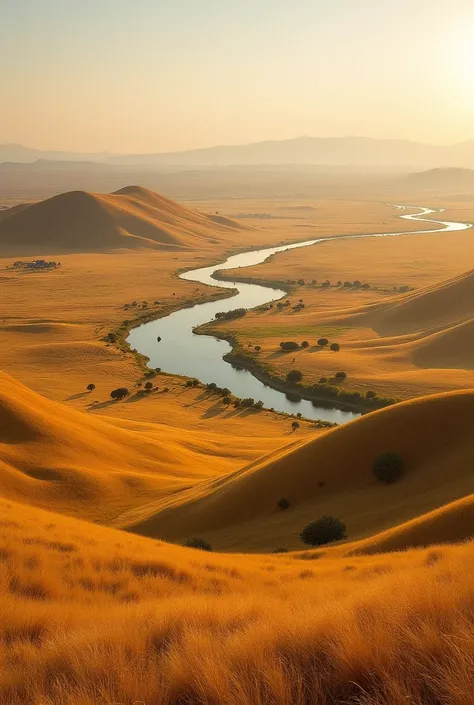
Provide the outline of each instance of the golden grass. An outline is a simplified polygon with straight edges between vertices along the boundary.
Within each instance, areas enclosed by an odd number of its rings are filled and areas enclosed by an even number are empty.
[[[210,705],[293,705],[351,703],[370,705],[401,705],[407,701],[432,705],[466,705],[472,693],[474,666],[473,575],[473,544],[437,547],[395,554],[302,560],[298,555],[229,556],[209,554],[136,537],[1,500],[0,548],[1,570],[0,702],[6,705],[79,705],[123,703]]]

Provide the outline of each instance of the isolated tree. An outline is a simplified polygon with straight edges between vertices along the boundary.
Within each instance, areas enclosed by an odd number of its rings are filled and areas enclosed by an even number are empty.
[[[378,457],[374,462],[372,467],[375,477],[386,484],[390,484],[396,482],[402,475],[404,467],[403,459],[395,453],[391,452],[385,452]]]
[[[130,394],[129,390],[127,388],[123,387],[122,388],[118,388],[114,390],[110,393],[111,398],[115,400],[120,400],[124,398]]]
[[[294,432],[295,431],[300,427],[300,425],[297,421],[293,421],[291,425]]]
[[[287,377],[286,376],[287,381],[291,383],[295,383],[299,382],[302,378],[302,372],[298,370],[290,370],[292,371],[288,372]]]
[[[340,345],[337,343],[333,343],[330,345],[330,349],[335,352],[339,351],[340,349]]]
[[[91,392],[96,388],[95,384],[91,383],[87,385],[87,389],[90,393]]]
[[[300,534],[301,540],[308,545],[315,546],[321,545],[346,538],[346,526],[342,521],[335,517],[325,515],[307,525]]]
[[[193,538],[186,541],[184,545],[187,547],[198,549],[205,551],[211,552],[213,550],[211,544],[205,540],[201,538]]]
[[[309,346],[309,342],[305,340],[306,341],[302,341],[301,346],[301,348],[308,348]]]
[[[289,500],[284,497],[280,499],[279,499],[277,503],[278,508],[283,511],[284,510],[288,509],[291,506]]]

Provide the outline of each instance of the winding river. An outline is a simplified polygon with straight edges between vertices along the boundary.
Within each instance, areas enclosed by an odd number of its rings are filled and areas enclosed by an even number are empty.
[[[336,239],[358,239],[376,237],[389,237],[464,230],[470,228],[471,224],[438,220],[427,218],[434,213],[442,213],[442,210],[407,206],[394,206],[401,211],[415,208],[416,213],[403,213],[400,218],[433,223],[440,227],[426,230],[400,233],[395,232],[385,233],[324,237],[297,243],[251,251],[231,256],[220,264],[188,271],[179,276],[183,279],[199,282],[211,286],[239,290],[237,295],[179,310],[165,317],[149,322],[131,330],[127,341],[131,347],[150,358],[150,368],[160,367],[163,371],[198,379],[204,383],[215,382],[218,386],[228,388],[239,398],[252,397],[263,402],[265,407],[290,414],[300,413],[308,419],[321,419],[341,424],[356,418],[360,414],[316,405],[307,400],[292,402],[283,393],[266,385],[246,370],[238,370],[222,359],[232,348],[228,342],[211,336],[194,334],[192,329],[214,319],[216,312],[240,308],[248,309],[277,300],[286,295],[285,291],[261,285],[236,282],[217,281],[213,276],[218,271],[247,267],[263,262],[273,254]]]

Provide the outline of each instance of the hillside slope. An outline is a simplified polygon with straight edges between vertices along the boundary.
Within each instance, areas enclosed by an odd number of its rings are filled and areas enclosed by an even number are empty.
[[[178,492],[202,480],[223,472],[226,465],[225,449],[219,435],[200,431],[188,431],[155,423],[140,423],[82,413],[64,405],[43,398],[5,374],[0,372],[0,496],[106,523],[125,510],[158,497]],[[244,449],[245,438],[236,440]],[[234,448],[229,448],[229,456],[235,456]]]
[[[26,207],[13,208],[4,212],[0,221],[0,255],[41,254],[101,251],[124,248],[192,249],[209,247],[213,240],[230,234],[243,227],[232,221],[193,211],[153,192],[138,186],[128,186],[112,194],[93,194],[82,191],[68,192]]]
[[[146,508],[147,515],[121,518],[134,531],[173,540],[183,536],[183,525],[188,533],[202,535],[222,547],[243,546],[257,550],[270,546],[285,545],[293,549],[300,545],[298,535],[305,524],[323,514],[338,516],[346,522],[349,539],[354,540],[385,530],[474,492],[474,391],[464,391],[426,397],[396,405],[368,415],[297,446],[279,451],[219,480],[209,480],[182,494],[157,503]],[[372,464],[380,454],[388,451],[398,453],[404,459],[405,469],[403,479],[388,487],[373,478]],[[279,511],[276,504],[281,497],[287,498],[291,506],[284,512]]]
[[[99,702],[207,705],[264,705],[306,705],[310,703],[357,703],[363,690],[365,705],[385,703],[469,703],[472,692],[473,595],[473,544],[374,556],[356,556],[308,561],[297,555],[227,556],[173,546],[0,499],[0,616],[0,702],[10,705],[93,705]]]

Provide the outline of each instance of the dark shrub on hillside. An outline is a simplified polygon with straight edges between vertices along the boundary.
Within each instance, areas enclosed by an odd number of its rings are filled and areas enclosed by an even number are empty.
[[[231,403],[231,398],[229,396],[225,396],[222,401],[225,406],[229,406]]]
[[[319,384],[327,384],[328,380],[329,379],[325,377],[321,377],[319,381]]]
[[[277,503],[277,507],[278,505],[279,509],[284,510],[288,509],[291,506],[289,501],[285,498],[283,496]]]
[[[300,535],[301,540],[305,543],[314,546],[321,545],[346,538],[346,525],[336,517],[325,515],[317,520],[307,525],[303,530]]]
[[[149,381],[144,384],[146,390],[151,390],[153,387],[153,383],[150,381]]]
[[[261,346],[258,345],[254,347],[254,349],[256,352],[260,352],[261,350]]]
[[[402,458],[393,452],[387,452],[380,455],[374,462],[372,467],[374,475],[381,481],[387,484],[390,484],[397,481],[402,475],[404,466]]]
[[[273,553],[276,554],[283,553],[287,553],[288,551],[289,550],[285,547],[280,547],[275,549],[274,548]]]
[[[193,387],[197,387],[199,385],[199,381],[197,379],[193,379],[191,383]]]
[[[370,390],[366,392],[366,398],[369,399],[374,399],[376,396],[376,392]]]
[[[288,373],[286,378],[288,382],[294,383],[298,382],[302,379],[302,375],[301,371],[297,370],[292,370]]]
[[[335,379],[340,380],[344,380],[347,378],[347,374],[345,372],[341,371],[340,372],[336,372],[335,377]]]
[[[120,400],[124,398],[129,395],[129,390],[126,388],[117,388],[110,393],[111,398],[115,400]]]
[[[212,382],[207,384],[207,389],[212,390],[210,391],[215,391],[217,388],[217,384]]]
[[[300,426],[300,425],[297,421],[293,421],[291,425],[293,430],[296,431]]]
[[[95,384],[91,383],[92,384],[88,384],[87,389],[88,391],[92,392],[96,388]]]
[[[301,348],[308,348],[309,346],[309,342],[307,341],[302,341],[301,346]]]
[[[205,540],[200,538],[194,538],[186,541],[184,545],[187,547],[198,549],[211,552],[213,550],[211,544]]]
[[[330,349],[333,351],[339,351],[340,349],[340,345],[337,343],[333,343],[330,345]]]
[[[187,380],[185,384],[186,387],[192,387],[193,385],[193,380]]]
[[[327,346],[329,342],[327,338],[320,338],[317,342],[318,345],[322,347]]]
[[[220,393],[224,396],[229,396],[231,394],[231,390],[228,388],[222,388],[220,391]]]
[[[289,341],[285,342],[281,342],[280,344],[280,348],[285,351],[294,351],[298,349],[299,347],[298,343],[293,341]]]
[[[263,403],[264,402],[260,400],[254,403],[254,409],[258,410],[262,410],[264,405]]]

